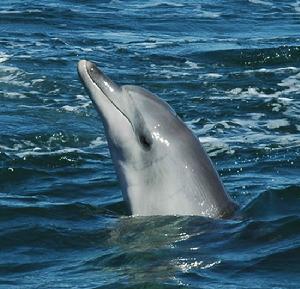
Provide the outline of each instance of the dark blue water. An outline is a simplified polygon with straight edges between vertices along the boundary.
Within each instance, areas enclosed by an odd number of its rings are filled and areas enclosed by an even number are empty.
[[[247,0],[239,1],[75,1],[16,1],[1,0],[0,14],[0,288],[154,288],[300,288],[300,1],[277,1]],[[112,78],[120,83],[141,85],[162,97],[170,104],[201,140],[216,166],[230,195],[241,205],[241,211],[231,220],[213,220],[200,217],[156,217],[134,218],[126,216],[126,207],[114,172],[101,122],[77,77],[76,65],[79,59],[93,60]]]

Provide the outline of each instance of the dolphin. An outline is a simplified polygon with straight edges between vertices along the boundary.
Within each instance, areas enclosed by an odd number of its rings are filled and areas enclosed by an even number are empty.
[[[238,206],[226,192],[217,172],[199,140],[166,102],[150,92],[138,86],[130,85],[119,86],[107,76],[93,63],[86,60],[80,60],[78,64],[78,74],[103,122],[105,132],[110,152],[122,191],[123,197],[132,215],[144,216],[159,215],[195,215],[216,218],[231,217]]]

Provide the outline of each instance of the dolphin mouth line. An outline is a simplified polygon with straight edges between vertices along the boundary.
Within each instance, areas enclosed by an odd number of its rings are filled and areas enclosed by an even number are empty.
[[[117,106],[103,90],[94,80],[92,76],[90,74],[86,66],[86,60],[84,63],[85,70],[91,81],[102,93],[108,100],[116,109],[117,110],[124,116],[131,126],[134,131],[134,128],[132,122],[130,120],[122,110]]]

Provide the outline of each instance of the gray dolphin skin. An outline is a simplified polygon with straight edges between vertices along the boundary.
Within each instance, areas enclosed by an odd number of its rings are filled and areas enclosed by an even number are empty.
[[[211,161],[197,138],[171,108],[168,104],[150,92],[138,86],[128,85],[119,86],[110,79],[91,62],[82,59],[78,64],[78,72],[80,78],[102,119],[111,155],[119,181],[124,199],[133,215],[145,216],[156,215],[197,215],[215,218],[230,217],[238,207],[227,194],[219,177]]]

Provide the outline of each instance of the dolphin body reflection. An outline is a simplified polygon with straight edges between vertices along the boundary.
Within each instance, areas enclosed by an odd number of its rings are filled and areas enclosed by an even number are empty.
[[[218,218],[231,216],[237,207],[227,193],[210,159],[199,141],[192,132],[175,113],[168,104],[150,92],[138,86],[126,85],[120,86],[115,83],[96,67],[92,62],[81,60],[78,64],[78,71],[80,78],[102,119],[112,159],[121,187],[124,199],[133,215],[147,216],[152,215],[199,215],[207,217]]]

